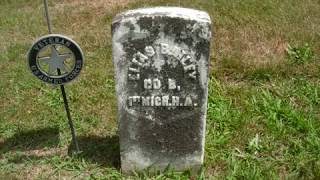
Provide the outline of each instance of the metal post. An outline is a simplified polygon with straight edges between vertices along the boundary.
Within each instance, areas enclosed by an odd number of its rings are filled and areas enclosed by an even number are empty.
[[[70,110],[69,107],[67,98],[65,90],[64,85],[60,85],[61,92],[63,97],[64,105],[68,120],[68,123],[71,131],[72,139],[74,143],[77,153],[78,152],[80,151],[78,143],[76,136],[76,135],[73,123],[71,116]],[[58,73],[59,75],[61,74],[60,69],[58,69]]]
[[[46,19],[48,27],[49,34],[52,34],[52,29],[51,22],[49,14],[48,5],[47,0],[44,0],[44,4],[45,10]]]
[[[71,131],[72,137],[72,139],[74,143],[77,153],[78,152],[80,151],[74,127],[73,122],[72,120],[70,111],[66,94],[65,90],[64,85],[60,85],[61,92],[63,97],[64,105],[68,120],[68,123]],[[48,28],[49,33],[52,34],[52,27],[50,18],[48,9],[48,5],[47,0],[44,0],[45,11]],[[59,75],[61,74],[60,69],[57,69]]]

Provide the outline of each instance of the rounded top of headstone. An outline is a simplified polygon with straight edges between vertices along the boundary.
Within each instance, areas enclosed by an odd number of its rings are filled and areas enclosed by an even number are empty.
[[[115,16],[112,22],[115,23],[120,21],[126,18],[133,17],[149,16],[150,17],[159,16],[163,16],[177,18],[182,18],[188,20],[192,20],[211,23],[210,16],[206,12],[198,10],[188,8],[174,7],[154,7],[150,8],[141,8],[127,11],[119,14]]]

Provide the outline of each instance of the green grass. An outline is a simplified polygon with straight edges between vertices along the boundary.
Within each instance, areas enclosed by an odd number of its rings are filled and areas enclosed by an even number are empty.
[[[320,66],[319,62],[320,42],[320,2],[313,0],[235,0],[231,1],[219,0],[163,0],[111,1],[58,0],[49,2],[55,32],[70,36],[80,44],[85,54],[85,66],[79,78],[66,87],[82,153],[78,155],[72,154],[70,136],[59,88],[47,85],[35,79],[26,67],[26,54],[33,40],[47,33],[46,25],[43,17],[42,1],[20,0],[1,0],[0,5],[0,165],[0,179],[171,179],[191,179],[190,172],[175,172],[169,168],[163,173],[150,174],[147,170],[129,177],[121,174],[119,167],[116,107],[113,73],[110,24],[114,15],[125,10],[140,7],[161,5],[190,7],[207,11],[213,20],[213,37],[211,50],[205,162],[204,166],[192,179],[320,179]]]

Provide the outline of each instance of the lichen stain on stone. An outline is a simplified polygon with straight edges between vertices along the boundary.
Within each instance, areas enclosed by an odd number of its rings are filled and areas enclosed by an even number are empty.
[[[200,112],[196,112],[190,113],[190,108],[185,108],[185,110],[180,110],[179,114],[175,111],[171,112],[166,110],[160,110],[156,111],[156,121],[160,121],[162,123],[154,123],[149,120],[144,118],[140,118],[138,128],[140,132],[138,136],[138,144],[147,152],[151,153],[155,157],[153,158],[169,157],[173,158],[188,154],[192,154],[196,151],[201,151],[201,141],[198,140],[199,136],[202,126],[198,117],[200,116]],[[187,115],[182,119],[181,116],[183,115]],[[183,121],[183,123],[178,121]]]
[[[173,157],[185,154],[190,154],[201,150],[201,142],[197,140],[201,130],[202,125],[199,118],[201,115],[201,111],[200,107],[181,107],[170,110],[166,107],[144,107],[144,110],[140,107],[132,107],[138,112],[142,113],[147,109],[154,109],[153,121],[144,117],[140,117],[137,122],[136,126],[138,126],[137,131],[138,144],[147,152],[151,152],[152,156],[160,157],[165,154]],[[187,77],[185,77],[182,66],[180,63],[177,67],[173,68],[168,65],[165,65],[159,74],[155,71],[148,69],[142,71],[142,79],[153,77],[157,77],[162,81],[169,78],[173,78],[177,80],[183,88],[180,92],[175,90],[168,91],[166,87],[157,91],[158,93],[154,91],[147,91],[143,89],[143,83],[139,82],[138,88],[132,88],[136,82],[131,82],[128,84],[129,94],[139,92],[141,96],[149,96],[159,94],[167,94],[171,95],[184,96],[188,94],[193,94],[198,96],[199,104],[203,104],[204,94],[204,90],[200,88],[200,84],[199,80],[191,80]],[[168,86],[165,82],[164,87]]]
[[[138,25],[140,26],[141,30],[145,30],[149,32],[150,34],[150,35],[147,40],[148,43],[151,44],[159,38],[159,34],[161,29],[160,24],[159,26],[160,23],[158,18],[148,17],[140,17],[137,22]]]
[[[200,41],[196,43],[195,48],[195,52],[196,52],[195,56],[196,60],[200,60],[202,55],[206,58],[210,57],[209,56],[210,49],[209,48],[210,42],[208,42],[208,40],[203,39],[201,40]]]
[[[199,23],[195,21],[190,21],[186,23],[185,19],[167,17],[163,16],[157,16],[155,17],[140,17],[137,22],[141,29],[141,30],[145,30],[150,32],[150,37],[145,40],[148,44],[152,44],[155,40],[159,39],[159,33],[162,32],[166,35],[165,36],[173,37],[175,43],[179,44],[183,43],[196,51],[196,59],[199,60],[201,55],[207,56],[209,51],[209,46],[210,42],[208,40],[208,36],[211,36],[211,31],[209,23]]]
[[[112,34],[115,34],[115,31],[119,28],[120,24],[120,22],[116,22],[111,25],[111,30]]]

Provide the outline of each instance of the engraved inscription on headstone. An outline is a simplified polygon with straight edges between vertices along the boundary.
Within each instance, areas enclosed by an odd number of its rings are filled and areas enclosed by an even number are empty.
[[[127,172],[143,169],[152,166],[160,171],[169,165],[176,170],[197,169],[203,164],[205,125],[207,100],[208,67],[209,49],[211,34],[211,23],[209,15],[204,12],[190,9],[170,7],[158,7],[133,10],[117,15],[114,19],[112,24],[113,46],[113,60],[115,69],[116,89],[118,100],[118,109],[121,162],[122,171]]]

